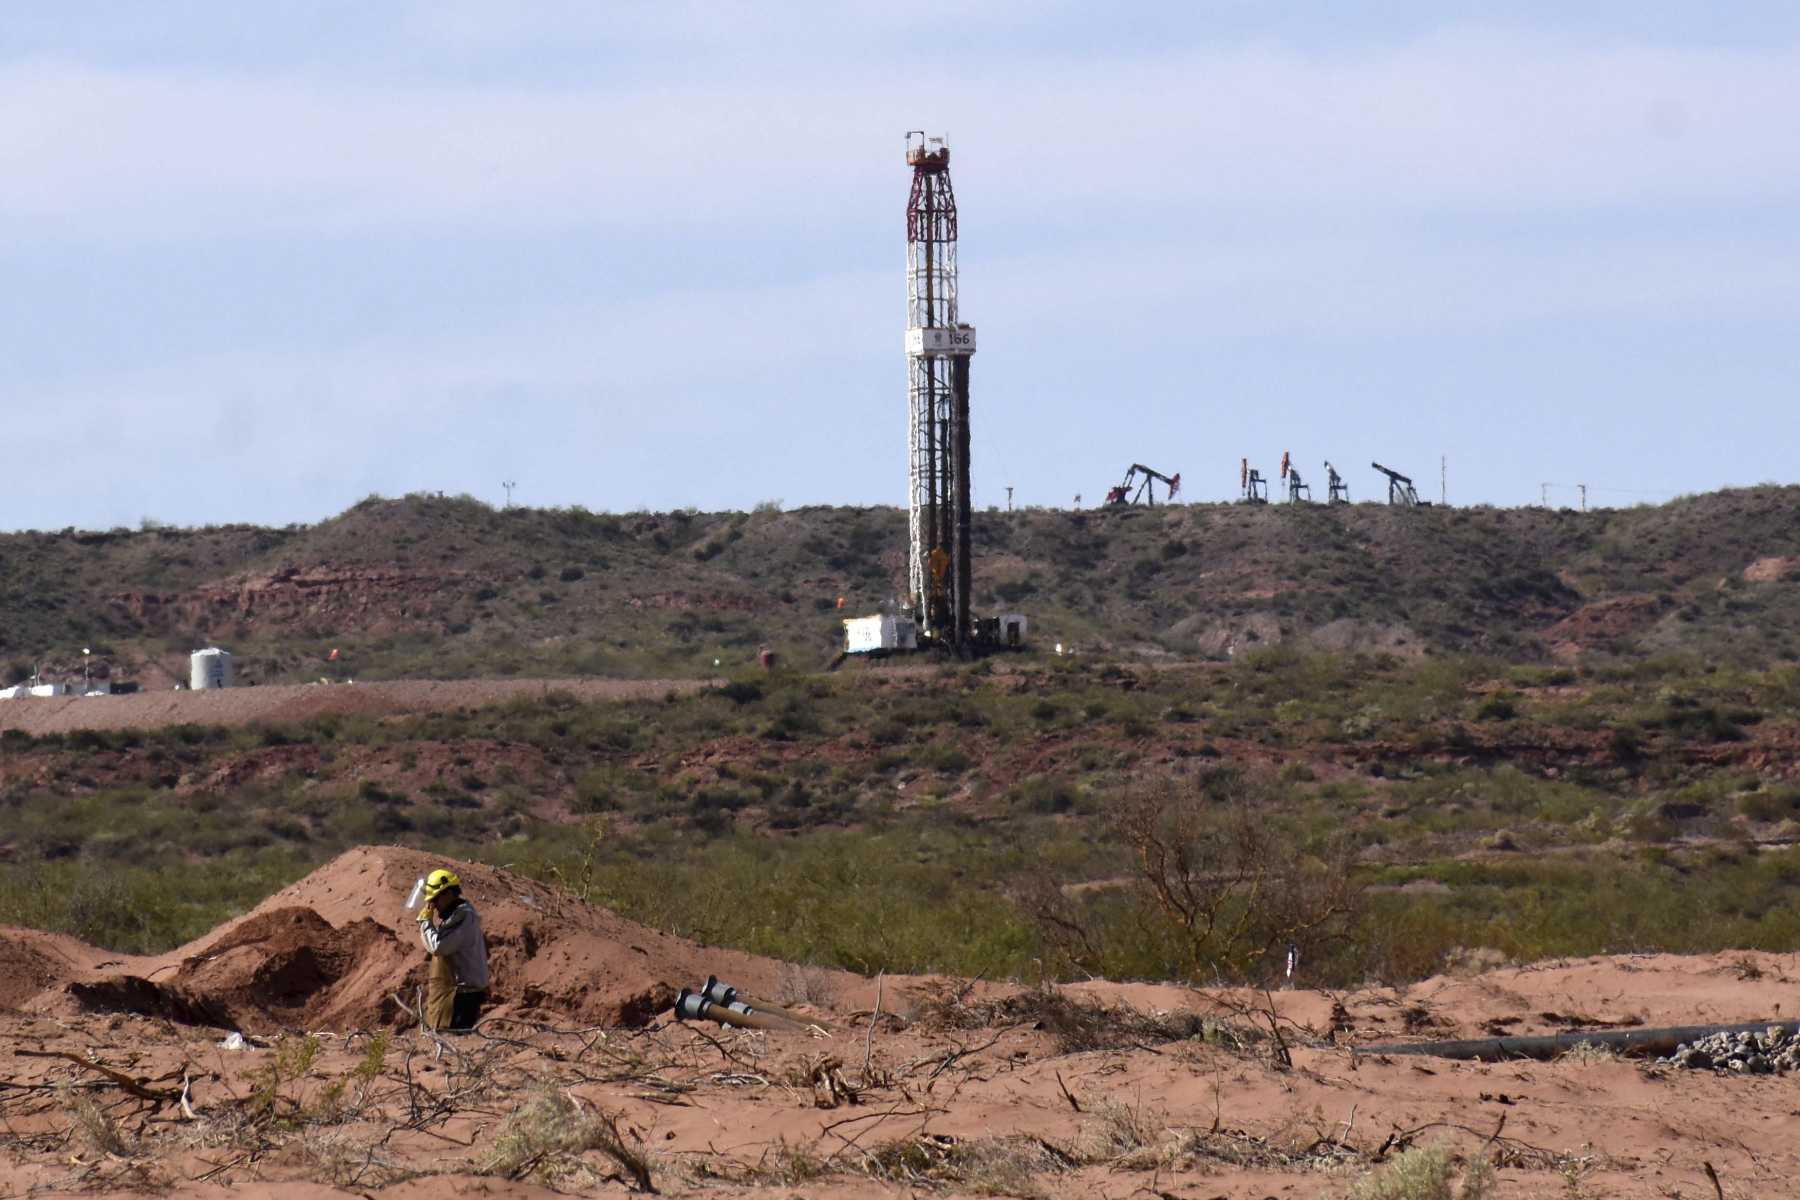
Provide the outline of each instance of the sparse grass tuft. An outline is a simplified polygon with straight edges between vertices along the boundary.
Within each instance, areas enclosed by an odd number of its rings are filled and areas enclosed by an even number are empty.
[[[649,1159],[641,1148],[627,1144],[614,1116],[596,1108],[590,1112],[557,1086],[546,1086],[509,1115],[493,1147],[480,1163],[482,1172],[518,1180],[536,1174],[549,1182],[582,1170],[581,1155],[596,1150],[612,1162],[634,1190],[654,1193]]]
[[[1451,1153],[1444,1147],[1415,1147],[1404,1151],[1383,1167],[1360,1180],[1351,1190],[1351,1200],[1483,1200],[1492,1195],[1496,1183],[1493,1168],[1484,1157],[1472,1160],[1463,1174],[1460,1187],[1451,1186],[1456,1173]]]

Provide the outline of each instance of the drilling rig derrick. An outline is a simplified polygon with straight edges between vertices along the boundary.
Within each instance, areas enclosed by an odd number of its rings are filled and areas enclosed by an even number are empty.
[[[958,309],[957,210],[949,172],[950,154],[947,139],[912,130],[906,137],[906,161],[913,173],[906,215],[908,302],[906,352],[908,363],[909,527],[909,587],[923,637],[959,648],[971,642],[975,631],[971,613],[971,526],[969,400],[970,361],[976,346],[975,328],[960,321]]]

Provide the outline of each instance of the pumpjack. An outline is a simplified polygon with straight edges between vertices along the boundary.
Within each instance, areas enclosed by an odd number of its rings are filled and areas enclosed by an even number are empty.
[[[1328,505],[1349,504],[1348,486],[1328,460],[1324,464],[1328,474]]]
[[[1267,481],[1261,476],[1259,469],[1249,468],[1247,458],[1240,461],[1240,482],[1242,491],[1241,502],[1255,504],[1268,503]]]
[[[1287,483],[1288,500],[1290,504],[1302,502],[1303,497],[1306,502],[1311,503],[1310,488],[1302,479],[1301,473],[1292,464],[1288,453],[1284,451],[1280,470],[1281,476]]]
[[[1389,478],[1389,505],[1429,506],[1429,502],[1420,500],[1411,479],[1376,462],[1372,462],[1372,467]]]
[[[1178,493],[1180,485],[1180,472],[1168,476],[1141,464],[1132,464],[1120,485],[1110,488],[1104,501],[1108,505],[1128,505],[1141,500],[1150,507],[1155,505],[1155,484],[1159,482],[1165,487],[1165,503],[1172,500]]]

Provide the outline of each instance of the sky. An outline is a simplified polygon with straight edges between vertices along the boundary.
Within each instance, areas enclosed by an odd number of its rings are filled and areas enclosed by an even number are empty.
[[[0,30],[0,426],[11,459],[0,529],[315,521],[373,494],[452,493],[599,510],[905,503],[905,131],[948,134],[960,215],[961,315],[980,329],[971,379],[977,505],[1093,505],[1133,462],[1183,476],[1183,499],[1235,498],[1241,457],[1272,477],[1285,450],[1320,490],[1329,459],[1361,500],[1385,495],[1379,460],[1456,504],[1588,503],[1639,504],[1727,486],[1792,481],[1800,467],[1800,5],[1759,3],[1186,0],[1175,4],[594,1],[8,3]]]

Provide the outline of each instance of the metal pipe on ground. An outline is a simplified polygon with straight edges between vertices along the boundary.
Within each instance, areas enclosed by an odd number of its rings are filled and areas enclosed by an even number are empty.
[[[1499,1061],[1511,1058],[1550,1060],[1584,1043],[1614,1050],[1625,1056],[1670,1055],[1678,1046],[1720,1034],[1754,1033],[1760,1036],[1773,1029],[1780,1029],[1788,1038],[1800,1033],[1800,1021],[1769,1021],[1655,1028],[1564,1032],[1552,1035],[1488,1038],[1416,1043],[1353,1046],[1353,1052],[1362,1055],[1420,1055],[1459,1060]]]
[[[728,1004],[713,1003],[704,996],[684,988],[679,995],[674,1011],[678,1020],[698,1019],[715,1021],[729,1026],[772,1032],[794,1032],[804,1028],[797,1023],[774,1014],[761,1012],[735,1001]]]
[[[740,1001],[756,1011],[775,1014],[801,1025],[815,1024],[811,1019],[787,1009],[745,994],[715,977],[710,974],[700,994],[715,1004],[730,1004]]]

